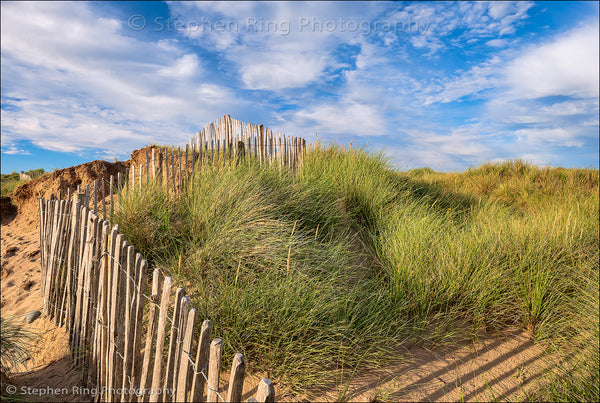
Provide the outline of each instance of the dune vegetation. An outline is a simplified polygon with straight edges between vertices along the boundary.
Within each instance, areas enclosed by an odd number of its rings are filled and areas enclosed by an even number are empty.
[[[124,235],[155,266],[163,268],[185,289],[200,317],[212,320],[216,335],[223,338],[226,357],[240,351],[250,361],[250,369],[263,371],[296,393],[335,383],[338,369],[359,371],[382,366],[403,347],[418,344],[432,346],[477,338],[478,334],[516,328],[527,332],[557,363],[554,372],[546,374],[545,386],[533,400],[598,400],[599,173],[597,169],[540,168],[519,160],[496,164],[486,164],[458,173],[442,173],[426,169],[396,171],[383,156],[361,148],[316,145],[309,149],[297,172],[243,160],[239,165],[219,164],[204,167],[186,182],[184,191],[175,196],[156,183],[124,192],[114,216]]]
[[[0,196],[11,196],[14,190],[21,184],[26,182],[26,180],[21,180],[19,173],[14,171],[10,174],[0,174]],[[41,176],[45,173],[42,168],[38,168],[25,172],[21,171],[28,175],[32,178]]]

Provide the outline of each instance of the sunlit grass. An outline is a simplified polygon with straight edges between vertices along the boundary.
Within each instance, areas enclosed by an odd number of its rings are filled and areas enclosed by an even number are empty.
[[[4,317],[0,318],[0,368],[4,374],[9,375],[13,373],[18,372],[26,368],[26,361],[31,358],[30,352],[39,338],[38,334],[25,328],[22,315],[17,317]]]
[[[598,312],[588,308],[595,291],[586,279],[598,279],[598,170],[586,169],[539,168],[520,161],[483,165],[460,173],[446,174],[424,169],[402,172],[393,171],[383,156],[355,148],[316,145],[308,151],[298,171],[241,161],[238,166],[219,162],[196,173],[178,196],[155,184],[123,194],[115,216],[130,243],[158,266],[166,268],[186,290],[201,317],[212,319],[217,334],[223,337],[227,355],[239,350],[250,360],[252,369],[262,370],[297,393],[335,383],[338,368],[350,374],[357,365],[364,369],[382,365],[396,352],[399,345],[413,343],[435,344],[474,335],[479,331],[517,327],[527,331],[533,339],[552,346],[558,353],[590,359],[576,379],[597,379],[598,358],[580,338],[592,339],[592,349],[597,343]],[[550,379],[556,397],[597,396],[597,390],[581,380],[580,387]]]

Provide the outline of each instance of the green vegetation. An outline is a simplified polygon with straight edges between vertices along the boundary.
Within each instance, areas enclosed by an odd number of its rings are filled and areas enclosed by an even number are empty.
[[[15,189],[21,184],[27,182],[20,179],[19,173],[13,171],[11,174],[1,174],[1,178],[0,183],[1,183],[0,190],[0,196],[10,196]],[[39,177],[45,173],[42,167],[24,172],[20,172],[28,175],[32,178]]]
[[[4,375],[8,375],[14,372],[24,369],[26,361],[31,357],[30,351],[36,342],[39,336],[35,333],[23,328],[23,316],[15,317],[0,318],[0,370]]]
[[[0,187],[0,196],[10,196],[15,189],[22,183],[25,183],[19,179],[19,173],[14,172],[10,174],[1,174]]]
[[[539,399],[598,400],[598,374],[599,170],[583,169],[539,168],[520,161],[485,165],[459,173],[449,174],[423,169],[397,173],[382,156],[355,148],[323,147],[318,145],[307,154],[298,172],[245,162],[237,166],[206,167],[186,184],[186,190],[176,197],[155,184],[123,194],[115,216],[127,240],[157,266],[165,268],[187,292],[200,317],[212,319],[216,334],[224,339],[226,357],[238,351],[246,356],[254,370],[263,370],[295,392],[335,383],[341,368],[346,373],[383,365],[389,357],[398,355],[399,345],[451,343],[466,337],[475,338],[479,331],[512,328],[524,329],[535,340],[549,346],[549,355],[563,357],[565,364],[547,376],[548,388],[539,392]]]

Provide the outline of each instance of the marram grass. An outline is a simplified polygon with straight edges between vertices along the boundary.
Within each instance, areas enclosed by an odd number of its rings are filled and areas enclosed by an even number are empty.
[[[174,196],[155,183],[123,194],[115,216],[128,241],[156,265],[165,268],[186,291],[201,317],[212,319],[216,335],[224,338],[226,358],[239,350],[251,362],[250,369],[263,371],[293,392],[308,392],[337,383],[338,370],[351,371],[383,366],[401,345],[446,343],[456,338],[473,337],[482,329],[520,328],[580,369],[570,377],[548,375],[539,399],[585,399],[598,396],[598,312],[597,308],[598,250],[598,170],[586,169],[539,168],[520,161],[483,165],[461,173],[445,174],[423,169],[402,172],[394,171],[383,156],[360,149],[317,145],[309,149],[297,172],[247,161],[235,166],[205,166],[186,183],[183,193]]]
[[[14,316],[9,317],[4,317],[0,318],[0,370],[5,376],[26,369],[27,360],[31,358],[31,350],[39,338],[38,334],[27,329],[24,323],[23,316]]]

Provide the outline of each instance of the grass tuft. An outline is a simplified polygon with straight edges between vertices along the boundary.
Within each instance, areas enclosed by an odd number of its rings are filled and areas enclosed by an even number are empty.
[[[20,316],[18,317],[10,317],[0,318],[0,368],[3,374],[8,375],[23,369],[26,367],[26,361],[31,358],[30,351],[39,336],[35,333],[23,328],[22,322],[23,318]]]
[[[548,389],[539,398],[597,398],[598,348],[598,169],[540,168],[518,160],[497,164],[487,164],[459,173],[442,173],[426,169],[396,172],[382,155],[357,148],[326,147],[318,143],[309,149],[297,172],[245,161],[236,166],[205,166],[188,181],[182,194],[172,195],[157,183],[123,193],[115,216],[128,240],[156,266],[163,267],[183,286],[202,318],[212,319],[216,335],[223,337],[226,356],[242,351],[254,370],[262,370],[294,392],[312,392],[335,385],[344,374],[384,365],[400,345],[445,343],[489,330],[518,327],[529,332],[533,339],[548,345],[579,371],[570,377],[547,378]],[[345,396],[348,385],[340,385],[340,396]]]

